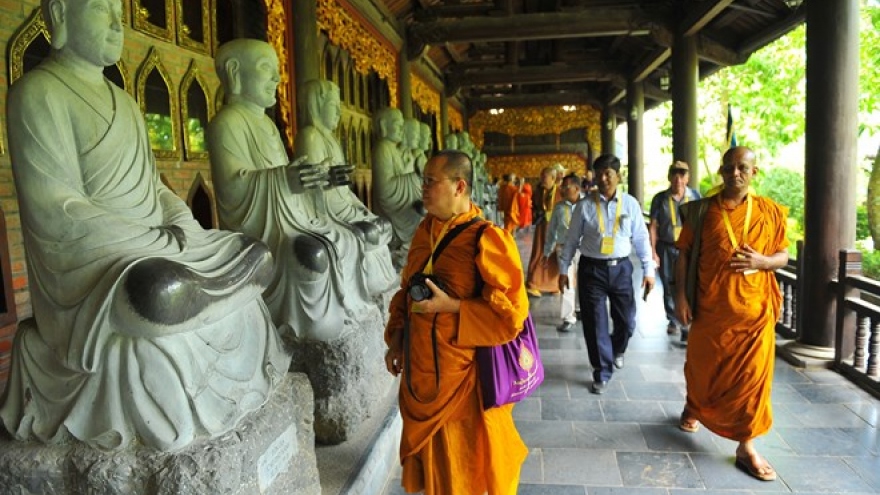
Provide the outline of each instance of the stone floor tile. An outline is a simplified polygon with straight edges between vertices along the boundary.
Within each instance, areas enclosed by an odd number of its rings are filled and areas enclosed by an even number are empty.
[[[857,492],[872,492],[871,486],[857,474],[853,468],[841,459],[836,457],[787,456],[777,456],[771,462],[778,474],[792,491],[797,493],[806,492],[834,493],[839,494]]]
[[[613,452],[606,450],[574,449],[562,448],[564,449],[543,449],[543,455],[545,482],[564,485],[587,485],[618,486],[622,485],[616,458]]]
[[[649,449],[653,451],[664,452],[700,452],[707,453],[716,452],[718,448],[711,437],[715,436],[704,427],[695,433],[689,433],[682,431],[678,428],[678,420],[665,425],[642,424],[640,427]]]
[[[535,397],[529,397],[516,404],[513,409],[513,416],[515,420],[541,420],[541,408],[542,404],[540,399]]]
[[[878,493],[880,493],[880,457],[876,456],[866,456],[864,457],[846,457],[842,460],[850,467],[868,484]]]
[[[526,420],[522,421],[516,420],[515,425],[522,439],[529,448],[563,448],[575,446],[575,433],[571,422],[559,421],[538,421]]]
[[[613,487],[587,487],[587,495],[667,495],[667,490],[663,488],[624,487],[623,488]]]
[[[681,400],[683,404],[685,397],[685,385],[681,383],[647,382],[625,382],[624,388],[628,400],[647,400],[668,401]]]
[[[846,406],[865,421],[869,426],[876,428],[880,427],[880,403],[875,400],[870,402],[865,402],[865,401],[855,404],[847,404]]]
[[[780,404],[774,407],[774,409],[783,410],[794,415],[799,422],[804,426],[810,428],[851,427],[861,427],[866,426],[866,422],[854,412],[843,404],[818,404],[809,403],[805,404]]]
[[[668,418],[659,402],[655,401],[633,401],[611,400],[601,400],[602,411],[607,422],[659,423],[664,424],[668,422]]]
[[[639,451],[645,451],[649,450],[639,425],[631,423],[596,423],[574,422],[573,427],[576,446],[580,448],[593,449]]]
[[[589,421],[602,422],[604,418],[598,401],[594,400],[576,399],[571,400],[567,399],[542,398],[542,414],[541,419],[547,421],[556,421],[560,420],[573,421]]]
[[[544,481],[543,464],[543,449],[539,448],[531,448],[529,453],[521,469],[520,480],[520,484],[525,483],[541,483]]]
[[[749,475],[735,465],[735,450],[731,450],[729,454],[690,454],[690,457],[705,485],[707,490],[746,490],[746,494],[750,490],[765,490],[769,489],[776,490],[784,489],[785,485],[780,478],[772,482],[766,482],[758,480]]]
[[[620,467],[621,474],[624,486],[645,486],[675,488],[702,488],[706,487],[687,454],[673,453],[617,452],[617,461]]]
[[[862,402],[862,396],[853,389],[851,384],[827,383],[814,383],[812,384],[790,384],[794,389],[812,403],[829,404],[845,404]]]
[[[783,427],[774,429],[798,455],[815,456],[856,456],[869,455],[869,451],[849,434],[840,428],[793,428]]]
[[[520,495],[586,495],[586,487],[575,485],[550,485],[526,484],[520,483],[517,494]]]

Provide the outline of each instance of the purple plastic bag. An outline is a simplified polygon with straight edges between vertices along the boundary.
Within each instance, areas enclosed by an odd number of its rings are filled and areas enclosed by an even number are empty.
[[[510,403],[518,402],[532,394],[542,382],[544,378],[544,369],[541,359],[533,320],[530,313],[524,323],[523,329],[515,339],[508,343],[492,347],[477,347],[476,357],[483,399],[483,404],[486,409]]]

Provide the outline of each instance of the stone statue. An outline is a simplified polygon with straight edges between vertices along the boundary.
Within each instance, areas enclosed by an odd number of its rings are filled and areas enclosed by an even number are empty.
[[[470,157],[472,161],[476,159],[476,153],[479,152],[475,145],[471,139],[468,132],[464,131],[459,134],[458,143],[458,149],[466,154]]]
[[[403,138],[401,144],[401,156],[405,163],[405,167],[414,169],[420,177],[421,176],[424,166],[427,161],[421,146],[421,131],[420,127],[421,123],[416,118],[412,118],[404,120]]]
[[[444,143],[444,150],[455,150],[459,149],[459,133],[450,133],[445,136]]]
[[[298,338],[331,340],[343,332],[346,315],[352,318],[366,310],[372,303],[361,270],[363,256],[357,236],[351,229],[334,221],[326,211],[320,190],[329,180],[328,171],[290,161],[277,128],[264,111],[275,104],[275,92],[278,82],[278,58],[272,46],[260,40],[238,39],[224,44],[218,51],[215,63],[227,101],[208,126],[206,134],[221,226],[262,239],[270,248],[276,259],[276,269],[270,284],[263,294],[276,325],[289,327]]]
[[[13,351],[13,365],[0,421],[16,440],[64,443],[72,437],[101,450],[117,450],[136,444],[166,452],[178,450],[201,438],[212,438],[230,430],[247,414],[260,408],[288,369],[291,360],[280,348],[278,335],[260,295],[272,276],[272,258],[265,244],[236,233],[201,229],[184,202],[160,181],[138,103],[103,76],[102,69],[121,58],[124,31],[120,3],[83,0],[43,0],[43,14],[51,31],[53,55],[13,84],[8,97],[10,148],[19,203],[34,319],[21,323]]]
[[[420,136],[419,145],[424,159],[423,163],[417,164],[417,169],[421,175],[425,165],[431,153],[433,143],[431,127],[427,124],[423,122],[420,122]]]
[[[373,162],[372,166],[373,176],[373,205],[377,212],[391,221],[394,233],[394,243],[391,249],[407,251],[416,228],[424,216],[424,211],[421,199],[421,178],[412,165],[404,162],[399,146],[402,139],[404,121],[401,111],[395,108],[387,107],[378,111],[374,123],[380,139],[373,145]]]
[[[358,236],[365,254],[361,262],[359,279],[365,282],[368,293],[374,297],[397,285],[399,281],[392,264],[389,249],[392,238],[391,224],[387,220],[372,213],[350,189],[350,174],[354,167],[347,163],[341,146],[334,133],[339,123],[341,114],[340,90],[334,82],[323,80],[310,80],[305,83],[302,93],[307,107],[305,125],[297,134],[295,146],[299,157],[324,169],[335,171],[328,188],[315,190],[312,194],[319,205],[322,200],[326,205],[326,210],[335,221],[348,227]]]

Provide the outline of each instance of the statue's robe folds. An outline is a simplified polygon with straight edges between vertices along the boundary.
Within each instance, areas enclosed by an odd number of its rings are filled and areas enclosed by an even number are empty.
[[[416,206],[416,202],[421,202],[421,179],[412,167],[407,168],[397,145],[388,139],[381,139],[374,144],[372,170],[372,185],[373,207],[378,213],[390,221],[393,229],[396,247],[409,245],[416,229],[424,216]]]
[[[129,446],[134,441],[166,452],[182,448],[198,437],[215,436],[232,429],[240,418],[264,405],[273,387],[288,369],[290,359],[280,348],[278,336],[260,296],[264,282],[254,282],[259,269],[266,280],[272,260],[263,246],[238,234],[200,228],[187,207],[159,178],[139,107],[129,95],[105,79],[98,90],[112,93],[113,107],[101,105],[98,92],[51,59],[22,77],[10,90],[8,110],[11,148],[29,276],[29,286],[36,324],[23,324],[14,344],[12,369],[0,421],[16,439],[62,442],[68,434],[95,447],[110,450]],[[216,301],[191,319],[158,325],[131,310],[140,295],[125,285],[129,274],[140,264],[161,259],[174,263],[190,277],[208,281],[200,295]],[[184,249],[162,226],[178,225],[187,241]],[[263,265],[246,265],[256,245],[264,254]],[[160,312],[157,319],[174,319]]]
[[[477,346],[493,346],[512,340],[522,328],[529,309],[516,242],[510,234],[495,226],[486,227],[481,236],[479,251],[475,253],[479,223],[471,225],[451,241],[433,265],[433,273],[443,283],[451,297],[461,300],[460,313],[412,313],[406,288],[411,277],[422,268],[432,252],[431,240],[440,238],[444,223],[429,214],[415,233],[406,266],[402,274],[402,289],[392,298],[390,319],[386,328],[386,344],[402,331],[405,320],[410,322],[410,361],[410,369],[402,376],[399,397],[403,428],[400,449],[403,488],[410,493],[424,490],[425,495],[474,494],[515,495],[521,466],[529,452],[517,432],[512,416],[512,404],[483,410],[475,353]],[[481,212],[473,205],[470,212],[453,219],[450,228],[467,221]],[[439,387],[436,382],[432,324],[436,329],[436,358],[440,368]],[[408,378],[417,397],[409,392]]]
[[[321,200],[325,201],[327,212],[338,222],[356,230],[354,224],[364,222],[373,225],[378,235],[374,240],[361,239],[363,250],[365,254],[361,267],[361,279],[367,283],[367,289],[370,294],[375,295],[390,290],[398,279],[396,272],[392,264],[389,246],[392,239],[392,230],[388,222],[369,211],[348,185],[330,187],[325,191]],[[298,132],[295,145],[298,153],[308,157],[307,163],[321,163],[329,159],[333,165],[346,165],[342,148],[333,134],[326,129],[311,124]]]
[[[263,295],[277,326],[288,325],[298,337],[328,341],[343,334],[345,316],[355,320],[375,305],[371,302],[362,268],[364,256],[356,234],[347,226],[338,223],[321,210],[320,191],[292,193],[287,178],[289,158],[274,123],[263,113],[258,114],[238,104],[230,104],[222,108],[208,126],[207,133],[221,227],[241,232],[262,240],[269,246],[276,260],[276,270],[271,283]],[[322,253],[306,252],[296,249],[297,237],[308,236],[313,245],[323,246]],[[326,265],[324,270],[314,269],[314,265]],[[313,255],[317,258],[310,262],[308,258]]]
[[[728,264],[734,252],[716,197],[700,200],[709,203],[703,223],[700,253],[690,252],[695,240],[694,224],[685,213],[688,209],[696,212],[699,202],[691,202],[681,208],[685,223],[676,245],[684,254],[699,255],[697,273],[698,281],[695,314],[690,330],[684,371],[687,382],[687,408],[690,414],[716,434],[735,441],[744,441],[765,434],[772,426],[771,393],[775,352],[775,324],[778,319],[782,298],[774,272],[762,270],[748,275],[733,271]],[[745,202],[728,212],[733,232],[740,244],[747,244],[762,254],[771,255],[787,248],[786,227],[787,209],[766,198],[753,196],[753,208],[747,236],[742,239],[747,207]]]

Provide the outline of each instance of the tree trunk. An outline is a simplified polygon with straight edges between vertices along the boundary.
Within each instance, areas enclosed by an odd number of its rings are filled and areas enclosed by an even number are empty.
[[[867,209],[870,232],[873,241],[874,249],[880,248],[880,149],[878,149],[873,165],[869,180],[867,195]]]

